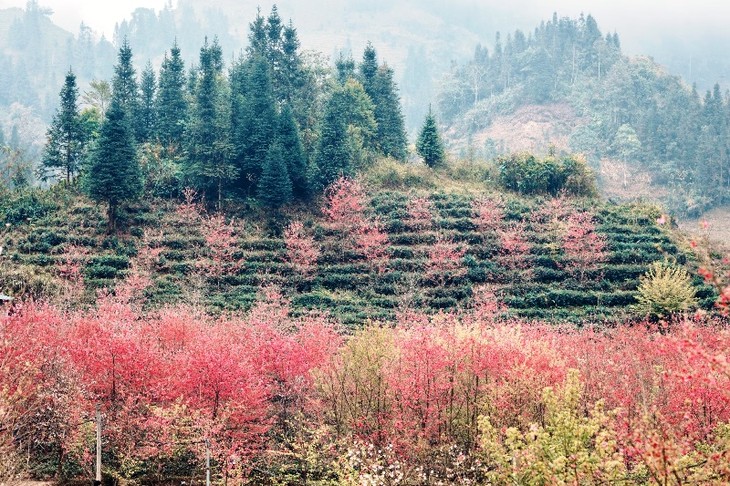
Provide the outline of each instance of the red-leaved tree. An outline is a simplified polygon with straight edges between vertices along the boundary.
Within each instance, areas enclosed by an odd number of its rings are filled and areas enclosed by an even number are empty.
[[[362,185],[356,180],[344,177],[340,177],[329,186],[325,191],[325,203],[323,208],[323,212],[330,222],[340,229],[346,230],[355,228],[359,226],[363,217],[366,203],[365,191]]]
[[[585,280],[587,273],[598,268],[601,263],[607,260],[608,256],[605,238],[597,232],[593,218],[588,212],[573,211],[567,215],[565,232],[562,239],[562,244],[565,255],[566,267],[581,283]]]
[[[205,256],[198,264],[199,268],[204,272],[206,276],[220,284],[220,277],[227,274],[237,271],[242,262],[236,257],[237,247],[237,236],[234,221],[226,222],[224,214],[216,214],[207,217],[202,222],[201,230],[205,239],[207,252]]]
[[[410,228],[416,231],[430,230],[433,225],[433,202],[427,197],[415,197],[408,202],[407,207],[408,218],[407,219],[407,223]]]
[[[465,275],[467,271],[463,264],[462,260],[467,250],[467,248],[441,236],[439,236],[434,244],[430,245],[427,250],[428,259],[426,263],[426,278],[437,282],[443,286],[447,280],[461,277]]]
[[[320,249],[313,236],[307,234],[302,222],[298,221],[293,221],[287,227],[284,232],[284,236],[287,252],[287,259],[298,273],[307,278],[312,276],[316,269],[317,261],[321,253]]]
[[[382,224],[377,218],[372,220],[363,222],[357,229],[355,235],[355,242],[358,249],[366,258],[370,265],[374,267],[379,273],[383,273],[386,267],[389,257],[387,250],[388,248],[388,234],[382,229]]]
[[[531,246],[525,237],[526,227],[525,222],[515,222],[499,230],[498,234],[500,242],[500,253],[499,260],[502,265],[510,270],[525,270],[529,268],[530,264],[528,258]]]

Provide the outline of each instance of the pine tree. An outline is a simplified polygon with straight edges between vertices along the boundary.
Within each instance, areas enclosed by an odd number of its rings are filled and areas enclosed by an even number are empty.
[[[416,148],[419,155],[423,158],[426,165],[432,168],[443,166],[446,162],[444,147],[438,129],[436,120],[430,109],[418,137],[416,144]]]
[[[305,83],[305,74],[302,61],[299,52],[300,43],[297,32],[290,20],[290,23],[283,29],[281,67],[280,74],[276,88],[277,100],[291,103],[297,97]]]
[[[249,44],[246,51],[249,57],[250,58],[259,57],[268,58],[268,39],[266,27],[266,21],[258,8],[256,17],[253,22],[249,24],[249,37],[248,35]]]
[[[157,135],[162,145],[168,149],[180,145],[184,131],[188,108],[185,96],[185,67],[177,41],[170,50],[170,56],[165,56],[160,70],[159,85],[156,101],[157,113]]]
[[[60,169],[64,173],[67,183],[71,181],[80,168],[85,149],[85,139],[78,111],[78,91],[75,75],[70,69],[66,76],[64,85],[60,93],[60,106],[47,133],[47,140],[42,161],[42,168],[43,178],[47,177],[53,172]]]
[[[359,67],[360,81],[362,84],[365,91],[374,103],[377,103],[376,79],[378,68],[376,52],[371,43],[368,42],[363,55],[363,60]]]
[[[89,195],[93,200],[106,203],[108,207],[108,228],[110,232],[116,231],[116,220],[117,210],[120,205],[138,196],[142,188],[142,183],[140,169],[136,155],[136,150],[133,131],[129,118],[118,99],[113,99],[105,121],[102,126],[97,148],[91,159],[85,178],[85,186]]]
[[[349,56],[345,57],[341,52],[335,64],[337,75],[337,80],[340,85],[344,85],[347,81],[355,76],[355,62],[353,58]]]
[[[258,56],[246,61],[236,69],[240,72],[234,74],[235,82],[233,96],[234,102],[238,104],[238,108],[234,108],[232,113],[236,118],[232,121],[235,162],[241,176],[241,186],[249,192],[255,192],[263,167],[267,152],[276,135],[277,120],[269,65],[264,58]]]
[[[280,66],[280,61],[283,26],[282,21],[279,15],[277,6],[273,5],[269,16],[266,23],[267,51],[267,58],[274,73],[278,74]]]
[[[307,162],[297,125],[292,110],[288,104],[282,108],[278,121],[277,139],[286,162],[294,197],[299,198],[303,198],[307,196],[308,191],[306,170],[307,172]]]
[[[293,193],[291,180],[281,146],[278,142],[274,142],[270,147],[267,153],[259,186],[260,192],[258,199],[268,207],[277,209],[291,201]]]
[[[136,118],[135,131],[138,142],[142,143],[150,141],[153,137],[155,133],[157,116],[157,112],[155,104],[156,84],[155,74],[149,61],[141,75],[140,89],[141,87],[141,95],[138,114]]]
[[[238,171],[231,161],[232,149],[230,138],[230,105],[227,101],[228,97],[228,88],[222,73],[222,53],[216,38],[211,46],[206,41],[200,53],[200,72],[196,87],[195,100],[187,137],[188,149],[188,158],[185,170],[200,190],[216,192],[218,208],[221,208],[224,187],[236,178]]]
[[[405,160],[407,153],[407,141],[404,118],[402,113],[396,85],[393,79],[393,70],[384,64],[378,70],[374,81],[375,103],[374,113],[377,126],[377,143],[383,155],[392,157],[399,160]]]
[[[329,98],[321,124],[319,142],[315,163],[309,169],[309,177],[313,190],[320,191],[341,176],[346,175],[351,175],[352,169],[352,152],[348,132],[347,107],[342,90],[338,90]]]
[[[112,83],[112,96],[123,110],[130,115],[132,121],[139,111],[139,96],[135,70],[133,66],[132,58],[133,56],[131,48],[125,38],[118,52],[118,62],[114,69],[114,75]]]

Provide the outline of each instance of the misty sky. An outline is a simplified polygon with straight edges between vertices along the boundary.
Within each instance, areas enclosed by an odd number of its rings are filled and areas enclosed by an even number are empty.
[[[685,35],[715,32],[723,36],[727,21],[730,17],[730,3],[722,0],[537,0],[452,0],[460,4],[477,4],[483,7],[492,5],[506,17],[514,20],[514,25],[504,25],[503,31],[511,31],[515,28],[531,28],[540,20],[548,18],[555,10],[562,16],[576,16],[582,12],[591,13],[598,19],[601,29],[605,32],[616,31],[620,33],[625,50],[631,53],[638,53],[650,46],[657,46],[667,37],[681,38]],[[74,34],[77,30],[82,19],[95,30],[111,38],[115,23],[129,16],[136,7],[162,8],[167,0],[39,0],[40,4],[54,10],[53,20]],[[26,0],[0,0],[0,8],[25,5]],[[268,11],[271,0],[241,0],[242,3],[260,4],[264,11]],[[328,2],[324,0],[306,0],[314,6],[325,6]],[[216,0],[208,1],[213,5]]]

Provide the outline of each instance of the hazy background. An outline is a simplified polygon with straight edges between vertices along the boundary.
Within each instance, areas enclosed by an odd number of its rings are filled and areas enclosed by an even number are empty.
[[[730,3],[708,0],[689,2],[685,0],[648,1],[632,0],[540,0],[454,0],[447,2],[431,0],[281,0],[276,3],[284,21],[292,20],[299,33],[302,49],[317,51],[332,59],[344,50],[359,58],[366,43],[371,40],[381,60],[392,66],[400,86],[409,130],[415,129],[451,65],[462,63],[471,58],[477,43],[492,49],[497,31],[505,37],[519,28],[527,33],[557,12],[558,16],[577,18],[581,13],[593,15],[603,33],[618,32],[624,52],[630,55],[649,55],[690,84],[695,83],[702,92],[717,82],[730,89],[730,59],[727,55],[730,37],[725,24],[730,17]],[[92,78],[108,78],[120,37],[129,36],[139,67],[149,60],[158,67],[165,49],[177,38],[187,62],[194,63],[205,35],[219,35],[226,59],[231,60],[247,43],[248,26],[260,6],[263,15],[268,15],[274,2],[253,0],[119,0],[112,2],[93,0],[39,0],[38,4],[53,11],[50,20],[72,36],[79,38],[81,21],[92,28],[95,39],[107,39],[96,49],[93,66],[84,66],[84,49],[77,46],[71,61],[65,60],[71,48],[61,33],[57,33],[56,54],[28,45],[25,51],[37,54],[36,67],[26,61],[27,75],[33,80],[43,59],[56,59],[58,65],[49,66],[34,88],[41,91],[43,117],[47,119],[53,112],[58,87],[69,62],[80,71],[82,84]],[[26,0],[0,0],[0,24],[12,24],[26,5]],[[162,35],[156,15],[166,6],[169,18],[173,18],[178,30]],[[19,42],[0,36],[0,50],[18,58]]]
[[[462,19],[461,25],[491,43],[495,23],[499,22],[501,31],[511,31],[517,28],[530,29],[538,22],[557,12],[561,16],[576,16],[583,12],[592,14],[605,32],[616,31],[621,35],[624,49],[629,54],[651,54],[687,78],[690,73],[690,57],[696,68],[707,63],[707,59],[724,52],[730,39],[726,24],[730,18],[730,2],[715,0],[688,1],[684,0],[593,0],[589,1],[563,0],[554,1],[514,0],[510,2],[490,0],[453,0],[449,2],[427,1],[416,2],[426,11],[449,10],[472,13]],[[81,20],[109,39],[113,38],[115,24],[126,18],[138,7],[160,9],[171,0],[116,0],[112,2],[93,0],[41,0],[40,4],[54,10],[53,20],[68,31],[76,33]],[[412,1],[378,2],[310,0],[277,2],[284,17],[291,16],[296,26],[301,24],[300,17],[328,19],[336,15],[354,14],[363,9],[361,4],[398,6]],[[258,5],[267,13],[273,2],[235,1],[199,2],[208,6],[220,5],[222,9],[247,15],[239,21],[245,26]],[[25,0],[0,0],[0,8],[25,7]],[[300,34],[304,40],[315,35],[300,28]],[[231,25],[235,26],[237,20],[230,18]],[[171,2],[173,9],[179,2],[175,0]],[[695,79],[703,84],[705,79]]]
[[[497,30],[505,33],[520,29],[528,31],[556,12],[561,16],[577,17],[580,13],[593,14],[603,32],[619,32],[624,53],[650,55],[690,82],[696,82],[700,88],[708,88],[717,81],[724,85],[730,80],[730,69],[725,61],[725,53],[730,45],[730,34],[726,29],[730,13],[730,2],[711,0],[688,1],[684,0],[594,0],[590,1],[562,0],[543,1],[529,0],[454,0],[447,2],[428,0],[415,1],[349,0],[282,0],[277,3],[283,18],[292,19],[298,28],[305,49],[317,49],[328,55],[342,47],[360,50],[366,39],[380,42],[385,59],[397,68],[402,67],[408,49],[414,47],[419,39],[411,31],[405,39],[397,30],[404,20],[453,34],[451,52],[458,61],[472,51],[475,41],[490,46]],[[202,13],[215,7],[226,15],[232,36],[244,40],[248,23],[259,5],[266,14],[274,2],[239,0],[221,0],[206,2],[187,0],[117,0],[110,2],[95,0],[40,0],[40,5],[54,10],[51,20],[70,32],[76,33],[82,21],[109,40],[113,40],[116,24],[131,17],[136,8],[162,9],[167,3],[174,10],[184,3]],[[0,8],[25,7],[26,0],[0,0]],[[387,16],[396,19],[395,26],[388,25]]]

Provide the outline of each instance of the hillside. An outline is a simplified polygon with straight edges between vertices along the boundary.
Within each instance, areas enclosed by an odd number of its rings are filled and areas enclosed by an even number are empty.
[[[727,103],[718,84],[702,95],[650,58],[624,55],[618,34],[603,34],[593,17],[559,18],[555,15],[528,35],[518,30],[502,41],[498,39],[492,51],[477,45],[474,57],[468,62],[453,68],[438,96],[440,117],[452,147],[459,152],[485,157],[521,149],[545,153],[550,147],[585,154],[597,173],[605,174],[606,194],[636,200],[646,196],[667,206],[676,214],[696,217],[704,211],[726,202],[730,196],[730,167],[727,163],[730,145]],[[618,175],[623,189],[617,191],[611,180]]]
[[[652,207],[614,205],[589,201],[529,199],[497,193],[374,190],[366,198],[366,209],[359,216],[381,230],[385,237],[369,247],[360,241],[356,228],[334,222],[315,210],[298,210],[273,219],[258,211],[233,211],[222,221],[200,213],[200,207],[159,200],[134,205],[125,217],[128,230],[118,237],[108,237],[101,209],[71,192],[58,189],[44,196],[27,196],[16,204],[26,209],[5,210],[4,220],[13,225],[4,237],[5,255],[2,285],[7,293],[54,299],[92,301],[98,288],[112,288],[130,274],[143,275],[150,280],[144,292],[149,308],[184,302],[198,304],[215,311],[248,309],[265,286],[277,286],[290,301],[295,315],[315,309],[327,311],[349,326],[372,320],[389,321],[411,308],[434,312],[471,307],[482,290],[492,291],[505,306],[508,315],[562,322],[618,321],[637,316],[631,311],[639,278],[653,261],[668,258],[684,265],[693,259],[675,241],[673,233],[655,223],[660,214]],[[306,272],[293,262],[282,234],[289,220],[299,219],[321,253]],[[603,245],[576,267],[567,251],[566,236],[576,229],[573,224],[593,226]],[[695,280],[703,306],[710,307],[716,298],[713,289]],[[80,291],[80,276],[86,291]]]

